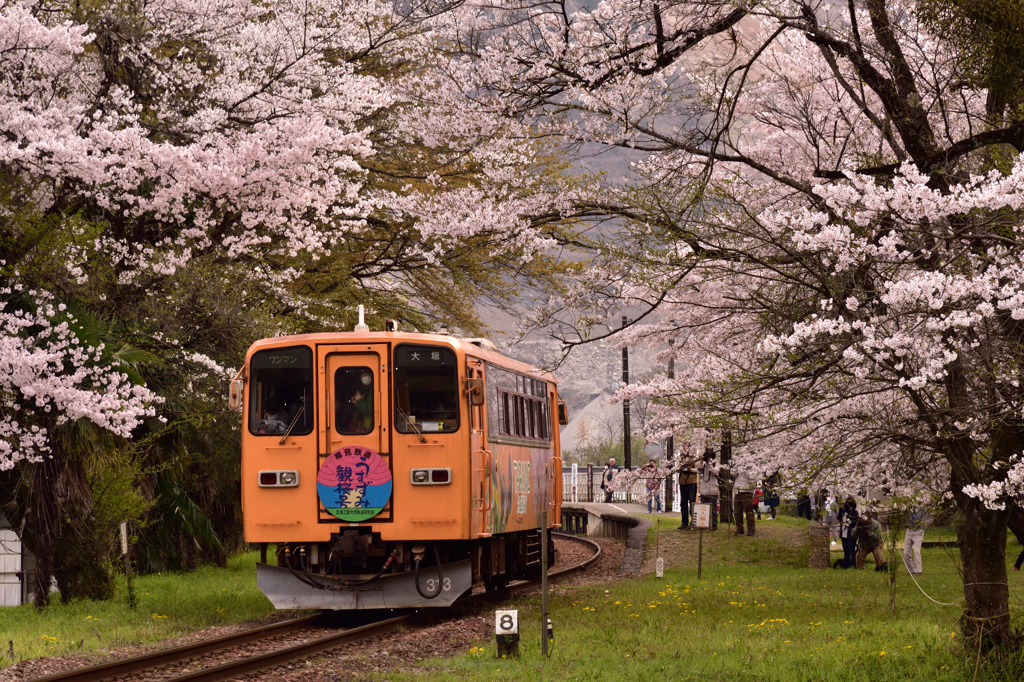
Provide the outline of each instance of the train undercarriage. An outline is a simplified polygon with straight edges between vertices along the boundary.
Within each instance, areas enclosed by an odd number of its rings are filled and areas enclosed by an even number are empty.
[[[352,528],[333,535],[327,543],[281,543],[276,546],[274,566],[266,561],[266,545],[261,545],[261,562],[257,567],[257,584],[277,609],[332,609],[336,610],[439,607],[448,606],[480,582],[489,590],[501,589],[512,581],[537,577],[541,571],[541,538],[539,530],[514,532],[476,540],[384,541],[368,528]],[[554,564],[554,543],[548,538],[549,567]]]

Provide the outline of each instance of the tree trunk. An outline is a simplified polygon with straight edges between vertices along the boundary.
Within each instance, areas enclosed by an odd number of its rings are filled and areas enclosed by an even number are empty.
[[[54,573],[54,557],[56,541],[59,534],[60,518],[57,482],[59,475],[60,464],[58,459],[47,457],[40,462],[27,465],[32,467],[32,480],[30,498],[30,520],[31,530],[35,540],[33,549],[36,560],[36,568],[33,576],[34,602],[35,606],[40,609],[48,605],[51,584]]]
[[[966,640],[977,642],[980,637],[985,641],[986,648],[1006,644],[1011,640],[1008,591],[1005,552],[1009,512],[1005,510],[995,511],[987,509],[980,501],[972,499],[964,503],[965,524],[957,531],[963,569],[965,606],[961,621],[961,628]]]

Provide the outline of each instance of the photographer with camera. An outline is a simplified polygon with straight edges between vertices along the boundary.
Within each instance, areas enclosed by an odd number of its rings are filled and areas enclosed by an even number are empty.
[[[710,503],[711,519],[711,530],[717,530],[718,520],[718,505],[720,493],[718,475],[721,467],[715,460],[715,451],[711,448],[706,448],[698,468],[698,489],[701,503]]]
[[[876,566],[875,571],[886,571],[888,568],[881,550],[882,542],[880,524],[873,517],[873,513],[865,510],[856,524],[857,538],[859,545],[856,565],[858,569],[863,569],[865,565],[865,560],[868,554],[873,554]]]
[[[684,443],[681,452],[683,464],[679,474],[679,482],[681,518],[679,529],[692,529],[693,517],[693,506],[696,500],[697,488],[697,459],[689,456],[689,443]]]

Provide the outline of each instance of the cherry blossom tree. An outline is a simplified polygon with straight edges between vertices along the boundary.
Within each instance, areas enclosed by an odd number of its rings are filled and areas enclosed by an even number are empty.
[[[62,0],[0,0],[0,267],[5,383],[0,470],[24,472],[34,497],[19,509],[44,510],[40,499],[54,490],[85,489],[84,469],[55,444],[53,427],[34,410],[70,424],[85,420],[120,441],[134,435],[149,465],[194,475],[195,452],[216,450],[231,463],[237,416],[223,411],[223,380],[253,338],[343,326],[359,302],[370,305],[373,318],[395,317],[425,330],[440,321],[480,328],[472,303],[481,296],[506,304],[520,285],[551,286],[558,266],[541,250],[551,244],[566,189],[547,180],[560,172],[559,159],[537,145],[529,125],[510,126],[493,112],[467,106],[452,109],[451,83],[443,71],[433,69],[440,39],[431,26],[447,3],[370,0],[285,0],[269,4],[247,0],[139,0],[75,3]],[[122,344],[105,348],[76,336],[73,322],[58,335],[63,306],[117,334]],[[44,556],[58,550],[58,506],[31,523],[41,527]],[[236,507],[220,503],[234,483],[225,465],[220,488],[201,492],[232,526]],[[117,348],[132,348],[151,365],[129,368]],[[37,598],[47,600],[50,568],[42,561]],[[166,425],[152,416],[157,403]],[[71,476],[76,485],[54,486]]]
[[[1004,549],[1011,498],[1019,489],[1024,433],[1020,371],[1024,359],[1021,224],[1024,136],[1019,79],[1004,78],[1007,57],[986,46],[974,49],[946,29],[960,4],[906,0],[764,0],[760,2],[609,0],[578,10],[563,2],[467,2],[450,40],[463,48],[462,70],[469,98],[504,103],[507,113],[587,158],[603,151],[628,168],[621,183],[599,175],[573,201],[573,216],[600,222],[616,240],[595,258],[573,288],[536,313],[532,322],[553,326],[568,348],[603,338],[664,348],[674,338],[678,376],[627,387],[619,397],[647,395],[658,401],[665,428],[699,426],[728,430],[742,442],[739,463],[765,472],[782,469],[807,479],[895,491],[937,488],[949,496],[964,519],[959,535],[964,581],[964,633],[1003,644],[1011,641]],[[1007,36],[1001,28],[986,31],[984,11],[972,15],[973,36]],[[639,311],[630,330],[617,329],[622,306]]]

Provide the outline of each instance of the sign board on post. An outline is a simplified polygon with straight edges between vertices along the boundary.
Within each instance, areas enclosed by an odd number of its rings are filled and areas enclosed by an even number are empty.
[[[694,505],[694,525],[698,528],[710,528],[711,509],[711,505],[706,503],[699,503]]]
[[[578,463],[572,463],[571,468],[571,475],[572,479],[571,488],[571,499],[573,503],[578,502]]]
[[[664,574],[664,561],[663,557],[657,557],[656,562],[656,578],[662,578]]]
[[[495,610],[496,653],[498,658],[511,656],[519,657],[518,610]]]
[[[120,524],[121,553],[123,556],[128,554],[128,550],[127,531],[126,522],[122,521]]]

